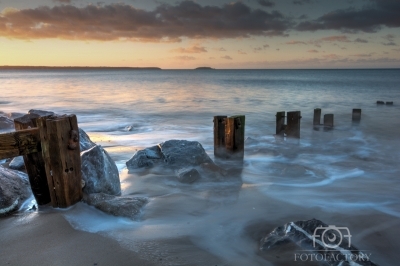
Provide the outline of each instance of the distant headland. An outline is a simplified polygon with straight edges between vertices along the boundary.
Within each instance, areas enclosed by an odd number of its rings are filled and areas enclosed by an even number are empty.
[[[0,70],[4,69],[7,70],[162,70],[161,68],[157,67],[102,67],[80,66],[9,66],[5,65],[7,66],[0,66]]]
[[[195,70],[215,70],[215,68],[207,67],[199,67],[195,68]]]

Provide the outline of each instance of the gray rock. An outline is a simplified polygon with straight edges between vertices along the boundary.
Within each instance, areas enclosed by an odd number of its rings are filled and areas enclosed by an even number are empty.
[[[99,145],[96,145],[91,148],[81,153],[81,161],[82,177],[85,182],[85,186],[83,189],[84,193],[90,194],[93,193],[106,193],[112,195],[121,195],[121,189],[118,168],[107,152]]]
[[[194,168],[184,168],[177,171],[177,175],[179,182],[184,183],[192,183],[196,181],[201,178],[201,177],[198,171]]]
[[[132,158],[126,162],[127,167],[131,169],[144,168],[148,168],[152,167],[156,164],[161,162],[163,157],[162,156],[160,148],[157,146],[152,146],[152,147],[136,152]]]
[[[134,169],[146,167],[147,168],[157,165],[161,165],[168,168],[176,170],[189,167],[194,167],[199,166],[204,163],[213,163],[210,157],[209,157],[200,143],[196,141],[176,140],[170,140],[155,146],[138,151],[131,159],[126,162],[128,169]]]
[[[14,159],[10,162],[9,167],[10,168],[14,170],[24,170],[25,168],[25,166],[23,156],[19,156],[14,158],[12,158]]]
[[[5,116],[0,115],[0,130],[7,130],[14,129],[14,124],[13,120]]]
[[[83,199],[87,204],[91,205],[104,212],[117,216],[127,217],[134,220],[137,219],[140,213],[143,206],[148,203],[147,198],[139,197],[132,197],[126,196],[122,197],[114,196],[102,193],[97,193],[89,195],[85,194]]]
[[[28,178],[25,173],[5,168],[0,165],[0,216],[8,215],[19,208],[25,200],[29,198],[31,195]]]
[[[79,128],[79,132],[80,150],[81,152],[85,151],[95,146],[96,144],[91,141],[89,137],[83,129]]]
[[[50,116],[57,115],[54,112],[50,111],[40,110],[32,109],[28,111],[28,114],[35,114],[39,116],[40,117],[46,116]]]
[[[325,261],[329,266],[350,265],[377,266],[364,253],[358,250],[355,246],[351,245],[351,237],[350,232],[347,232],[345,228],[338,228],[334,226],[330,226],[319,220],[314,219],[305,221],[290,222],[282,226],[276,228],[266,236],[261,239],[260,244],[260,251],[266,251],[275,248],[279,248],[280,246],[291,242],[296,244],[304,250],[313,251],[324,258],[329,258]]]
[[[204,163],[211,163],[213,162],[210,157],[209,157],[200,143],[196,141],[176,140],[169,140],[159,145],[162,153],[165,164],[174,169],[179,169],[191,166],[199,166]]]

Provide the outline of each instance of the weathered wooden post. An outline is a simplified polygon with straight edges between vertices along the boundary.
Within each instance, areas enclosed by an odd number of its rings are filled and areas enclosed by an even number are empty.
[[[77,119],[75,115],[69,115],[60,117],[48,118],[42,117],[37,119],[37,123],[39,128],[42,151],[42,155],[45,162],[45,168],[50,194],[52,206],[64,208],[74,204],[82,199],[80,150],[79,143],[79,131],[77,123]]]
[[[321,123],[321,110],[320,108],[316,108],[315,110],[314,108],[313,124],[314,125],[320,125]]]
[[[335,126],[334,125],[334,115],[332,114],[325,114],[324,117],[324,126],[331,127]]]
[[[359,121],[360,121],[361,117],[361,109],[353,109],[352,114],[352,120],[356,122]]]
[[[300,138],[300,125],[301,113],[302,112],[298,111],[287,112],[287,118],[286,135],[288,137]]]
[[[245,125],[245,115],[240,115],[238,116],[233,116],[226,118],[225,131],[225,143],[226,149],[231,158],[235,158],[239,159],[244,157],[244,147]]]
[[[225,136],[225,127],[226,121],[227,116],[214,116],[213,123],[214,121],[214,156],[217,157],[226,157]]]
[[[284,135],[285,127],[285,111],[281,111],[276,113],[276,135]]]
[[[43,205],[48,203],[51,201],[47,179],[45,169],[45,165],[41,151],[41,147],[39,144],[38,151],[40,152],[30,153],[23,156],[25,166],[29,179],[32,191],[38,205]],[[37,128],[37,120],[40,116],[36,114],[28,114],[21,117],[14,119],[14,124],[16,131],[20,131],[26,129],[33,128]]]

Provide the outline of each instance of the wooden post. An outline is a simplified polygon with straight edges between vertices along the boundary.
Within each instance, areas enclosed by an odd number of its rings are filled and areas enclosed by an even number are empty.
[[[227,116],[214,116],[214,121],[213,119],[214,125],[214,156],[217,157],[226,157],[225,136],[225,125]]]
[[[233,158],[237,158],[239,159],[244,157],[244,147],[245,125],[245,116],[241,115],[242,116],[233,116],[226,118],[225,131],[225,143],[228,154]]]
[[[51,201],[49,191],[47,179],[45,169],[45,164],[41,152],[41,147],[40,148],[39,152],[31,153],[23,155],[25,166],[29,179],[32,191],[38,205],[43,205],[48,203]],[[18,131],[30,128],[36,128],[37,126],[36,120],[40,115],[32,114],[28,114],[21,117],[14,119],[14,123],[16,131]]]
[[[287,137],[291,137],[300,138],[300,125],[301,113],[302,112],[298,111],[287,112],[287,122],[286,133]]]
[[[276,113],[276,135],[281,135],[283,136],[285,128],[285,111],[281,111]]]
[[[314,108],[313,124],[314,125],[320,125],[321,123],[321,110],[320,108],[316,108],[315,110]]]
[[[47,179],[49,187],[52,206],[63,208],[71,206],[82,199],[81,176],[81,167],[79,141],[79,132],[77,123],[77,119],[75,115],[64,116],[52,118],[48,118],[42,117],[37,120],[38,128],[39,126],[41,144]]]
[[[334,115],[332,114],[325,114],[324,117],[324,126],[333,127],[334,125]]]
[[[353,109],[352,114],[352,120],[355,121],[360,121],[361,117],[361,109]]]

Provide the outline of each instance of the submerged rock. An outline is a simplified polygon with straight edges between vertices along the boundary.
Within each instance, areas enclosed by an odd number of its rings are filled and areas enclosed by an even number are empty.
[[[24,170],[25,168],[25,166],[23,156],[20,156],[13,158],[9,165],[9,169],[10,168],[14,170]]]
[[[85,186],[83,189],[84,193],[90,194],[93,193],[99,193],[101,192],[112,195],[121,195],[121,189],[118,168],[107,152],[100,145],[96,145],[91,148],[81,153],[81,164],[82,178],[85,182]]]
[[[328,225],[319,220],[314,219],[305,221],[290,222],[282,226],[276,228],[270,233],[261,239],[260,244],[260,250],[264,251],[279,247],[284,244],[292,242],[296,244],[305,250],[312,251],[312,250],[323,258],[326,263],[331,266],[350,265],[375,266],[376,264],[370,261],[368,255],[358,250],[355,246],[351,245],[351,235],[347,228],[340,228]]]
[[[192,183],[196,181],[201,177],[198,171],[194,168],[184,168],[177,171],[177,175],[179,182],[184,183]]]
[[[137,219],[140,213],[143,206],[148,203],[147,198],[141,197],[132,197],[126,196],[122,197],[109,195],[104,193],[95,193],[89,195],[85,194],[83,199],[87,204],[91,205],[104,212],[117,216],[127,217],[134,220]]]
[[[23,202],[31,196],[28,178],[26,174],[18,171],[5,168],[0,165],[0,216],[7,215],[16,210],[21,206]]]
[[[149,168],[162,161],[163,156],[161,153],[161,149],[157,146],[152,146],[152,147],[141,150],[136,153],[135,154],[131,159],[126,162],[127,167],[131,169],[144,168]]]

